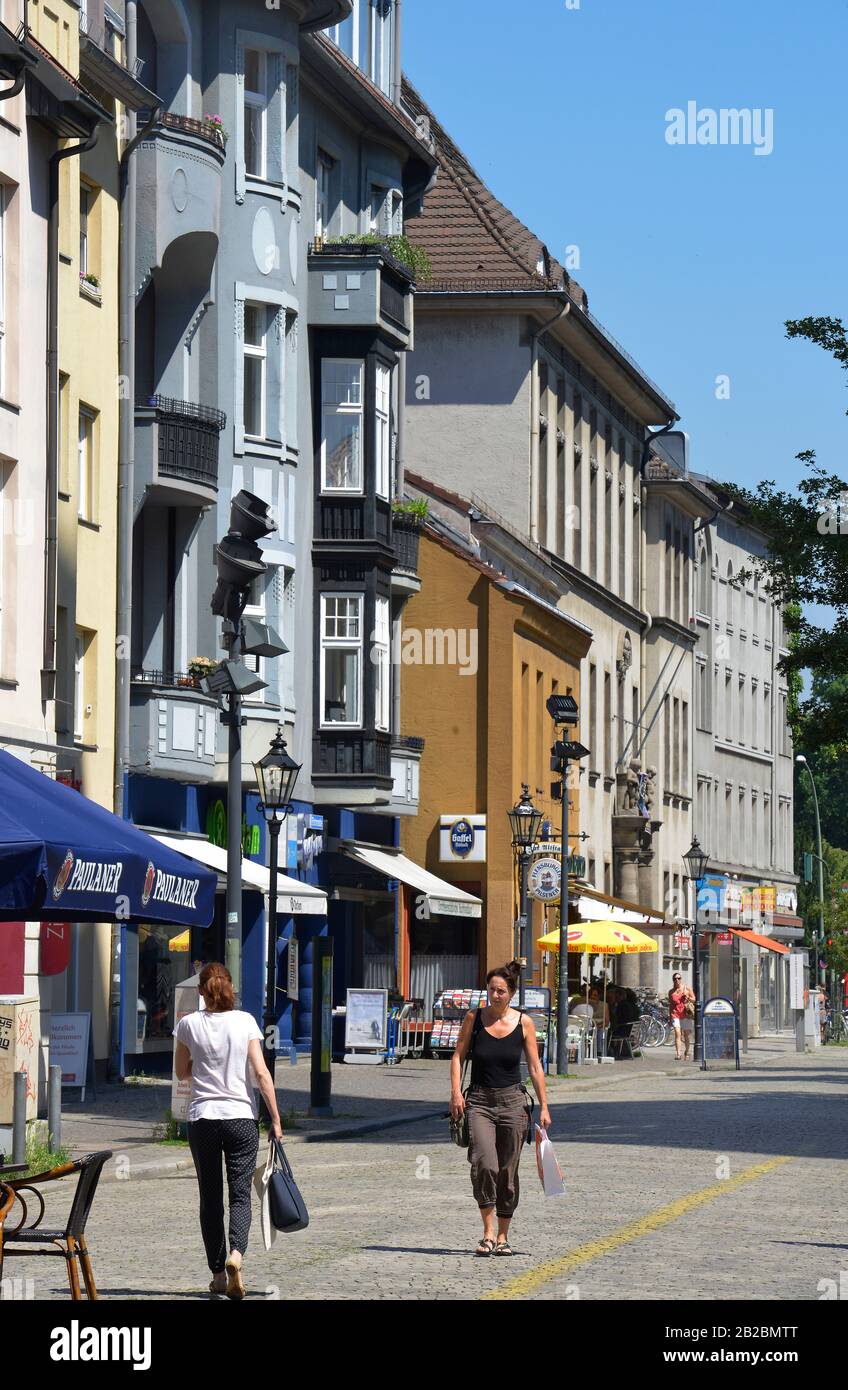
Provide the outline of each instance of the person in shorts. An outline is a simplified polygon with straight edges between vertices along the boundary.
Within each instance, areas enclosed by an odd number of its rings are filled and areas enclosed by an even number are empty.
[[[694,1021],[694,1017],[687,1017],[687,1003],[693,1010],[695,1001],[694,993],[689,986],[683,984],[681,974],[677,972],[673,973],[672,987],[668,994],[670,1019],[674,1034],[675,1060],[690,1060]]]

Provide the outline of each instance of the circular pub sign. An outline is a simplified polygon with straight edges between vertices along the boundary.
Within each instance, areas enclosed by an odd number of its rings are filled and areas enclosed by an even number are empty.
[[[559,860],[551,857],[543,857],[535,860],[530,868],[528,876],[528,891],[532,897],[547,902],[560,900],[561,865]]]
[[[474,828],[468,819],[460,818],[450,828],[449,836],[451,852],[458,858],[466,858],[474,848],[475,838]]]

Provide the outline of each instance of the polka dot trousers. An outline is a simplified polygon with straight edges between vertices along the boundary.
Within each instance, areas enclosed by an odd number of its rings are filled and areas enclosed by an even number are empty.
[[[188,1139],[197,1174],[200,1192],[200,1224],[209,1267],[213,1274],[223,1271],[229,1250],[246,1251],[251,1219],[251,1185],[256,1165],[259,1139],[258,1122],[251,1119],[202,1119],[188,1124]],[[222,1158],[226,1168],[229,1204],[229,1245],[225,1245]]]

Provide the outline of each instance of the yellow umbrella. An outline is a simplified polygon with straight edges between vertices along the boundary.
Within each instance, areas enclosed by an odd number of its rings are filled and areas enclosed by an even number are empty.
[[[628,924],[613,920],[601,920],[569,925],[567,929],[567,949],[569,953],[581,952],[603,956],[610,955],[658,952],[658,944],[656,940]],[[557,929],[537,940],[537,945],[544,950],[558,950],[560,933]],[[604,1018],[606,1015],[606,975],[604,971]],[[588,1005],[589,980],[587,976],[586,995]]]
[[[186,931],[170,939],[168,948],[170,952],[188,952],[190,948],[190,928]]]
[[[567,948],[569,952],[586,952],[603,955],[658,952],[658,942],[629,924],[613,920],[601,920],[569,925],[567,931]],[[557,929],[538,939],[537,945],[544,950],[559,950],[559,933]]]

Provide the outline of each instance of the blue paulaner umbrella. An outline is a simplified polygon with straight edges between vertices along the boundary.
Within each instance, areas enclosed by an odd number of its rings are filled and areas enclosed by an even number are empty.
[[[217,875],[199,863],[165,846],[75,791],[38,772],[5,751],[0,751],[0,920],[138,921],[207,927],[212,922]]]

